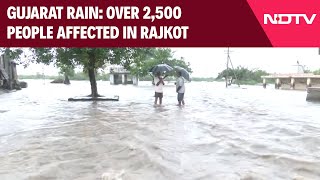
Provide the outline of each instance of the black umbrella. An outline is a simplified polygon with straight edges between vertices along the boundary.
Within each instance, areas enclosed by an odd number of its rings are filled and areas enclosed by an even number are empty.
[[[150,69],[149,72],[153,73],[151,74],[156,74],[158,72],[162,73],[165,72],[169,72],[173,70],[174,69],[170,66],[166,64],[159,64],[155,66]]]
[[[181,76],[187,80],[187,81],[191,81],[189,73],[187,70],[179,66],[175,66],[173,67],[177,70],[175,71],[181,72]]]

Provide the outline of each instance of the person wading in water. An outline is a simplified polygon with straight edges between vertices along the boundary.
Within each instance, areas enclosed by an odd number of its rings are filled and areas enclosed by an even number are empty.
[[[153,82],[155,86],[155,98],[154,105],[157,105],[158,97],[159,99],[159,104],[162,105],[163,91],[163,86],[165,85],[164,80],[167,76],[163,77],[162,77],[160,72],[157,72],[156,77],[154,77],[154,81]]]
[[[181,72],[178,72],[177,75],[178,76],[177,80],[175,84],[176,84],[176,90],[177,94],[178,106],[185,105],[184,98],[185,89],[184,80],[182,76],[181,77]]]

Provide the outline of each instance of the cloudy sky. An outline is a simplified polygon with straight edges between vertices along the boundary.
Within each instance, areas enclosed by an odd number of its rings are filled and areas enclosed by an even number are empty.
[[[266,71],[270,73],[293,73],[297,72],[297,61],[299,61],[301,65],[305,65],[308,69],[313,70],[320,68],[320,57],[318,48],[230,48],[230,57],[234,67],[241,65],[242,66],[250,68],[258,68]],[[226,68],[227,56],[227,48],[172,48],[175,52],[175,57],[184,57],[186,61],[191,63],[191,67],[194,72],[191,76],[196,77],[215,77],[221,71]],[[42,65],[31,65],[26,69],[19,67],[18,70],[19,74],[34,74],[43,72],[47,75],[54,75],[58,73],[58,70],[53,67],[50,67]]]

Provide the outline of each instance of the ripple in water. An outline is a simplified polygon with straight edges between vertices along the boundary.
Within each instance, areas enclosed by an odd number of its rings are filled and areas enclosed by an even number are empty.
[[[75,81],[69,86],[51,84],[40,81],[28,81],[29,87],[21,91],[0,95],[2,102],[0,106],[0,175],[1,179],[97,179],[128,180],[145,179],[210,180],[214,179],[233,180],[293,180],[320,179],[320,139],[319,104],[305,102],[306,92],[266,90],[261,87],[249,86],[238,88],[225,89],[223,83],[187,83],[186,106],[181,108],[176,106],[176,94],[172,85],[165,87],[163,106],[153,107],[153,89],[149,82],[137,87],[133,86],[112,86],[107,82],[98,82],[99,93],[110,96],[120,95],[120,102],[71,102],[65,101],[70,97],[89,94],[89,83]]]

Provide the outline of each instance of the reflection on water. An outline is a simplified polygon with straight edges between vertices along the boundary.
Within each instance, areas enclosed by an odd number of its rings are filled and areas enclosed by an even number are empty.
[[[247,179],[267,180],[288,179],[320,179],[320,104],[305,102],[306,92],[288,91],[279,91],[251,86],[244,88],[224,88],[224,84],[216,83],[188,83],[186,91],[186,107],[177,107],[174,85],[165,86],[163,106],[153,107],[153,89],[150,83],[143,83],[139,86],[112,86],[107,82],[98,82],[99,93],[107,96],[120,95],[120,102],[71,102],[65,101],[70,97],[89,94],[89,82],[74,82],[69,86],[45,83],[30,80],[28,88],[21,91],[0,95],[0,175],[1,179],[98,179],[111,177],[115,179],[131,180],[174,179],[180,180],[203,179],[209,180],[216,179],[230,180]]]

